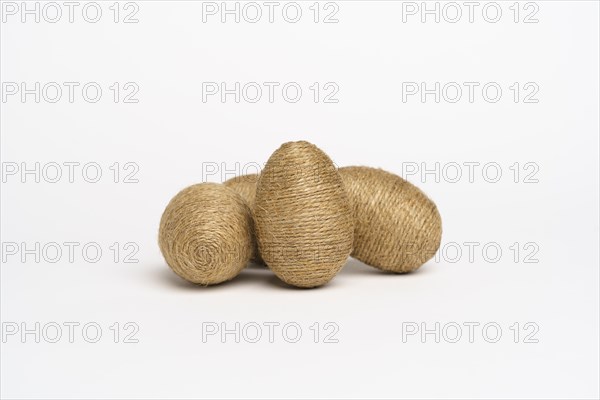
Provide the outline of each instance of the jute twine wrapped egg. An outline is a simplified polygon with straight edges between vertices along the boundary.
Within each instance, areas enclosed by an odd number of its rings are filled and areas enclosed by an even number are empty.
[[[235,177],[223,182],[223,184],[238,193],[246,202],[249,206],[251,210],[253,210],[255,201],[256,187],[259,176],[258,174],[249,174]],[[253,244],[252,261],[259,264],[264,264],[264,262],[260,256],[254,233],[252,237]]]
[[[256,186],[259,178],[259,174],[248,174],[235,177],[223,182],[224,185],[232,189],[238,193],[247,203],[252,209],[255,201],[256,190]]]
[[[320,286],[330,281],[342,267],[350,254],[352,247],[354,226],[350,205],[339,174],[333,163],[325,153],[307,141],[285,143],[273,153],[260,176],[257,186],[254,213],[256,233],[260,254],[271,270],[283,281],[294,286],[307,288]]]
[[[401,273],[413,271],[433,257],[440,245],[442,231],[441,218],[436,206],[423,192],[410,183],[398,176],[380,169],[364,167],[345,167],[338,170],[342,178],[353,209],[355,224],[353,257],[367,264],[383,270]]]
[[[252,253],[252,217],[249,207],[240,195],[223,185],[212,183],[203,183],[188,187],[177,194],[166,207],[161,219],[159,233],[159,245],[166,262],[177,275],[191,282],[203,285],[217,284],[232,279],[245,267]]]

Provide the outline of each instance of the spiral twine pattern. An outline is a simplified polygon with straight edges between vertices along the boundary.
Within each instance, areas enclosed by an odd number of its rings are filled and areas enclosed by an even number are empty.
[[[232,279],[246,266],[252,253],[253,243],[252,219],[250,208],[239,194],[222,185],[211,183],[203,183],[188,187],[177,194],[170,202],[162,215],[159,231],[159,245],[166,262],[177,275],[191,282],[203,285],[217,284]]]

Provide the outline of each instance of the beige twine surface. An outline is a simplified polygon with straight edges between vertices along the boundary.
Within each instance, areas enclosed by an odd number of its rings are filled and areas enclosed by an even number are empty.
[[[191,282],[203,285],[215,284],[232,279],[245,267],[252,253],[252,222],[251,211],[243,198],[234,191],[222,185],[213,183],[202,183],[185,188],[174,197],[167,206],[161,218],[159,232],[159,246],[166,261],[173,271],[183,278]]]
[[[260,254],[272,271],[283,281],[293,286],[310,288],[322,285],[330,281],[344,265],[352,249],[354,227],[350,205],[339,174],[333,163],[326,154],[315,146],[305,141],[285,143],[273,153],[260,176],[257,186],[254,213],[256,232]]]
[[[247,203],[251,210],[253,210],[255,201],[256,188],[259,176],[258,174],[249,174],[235,177],[223,182],[224,185],[237,192]],[[264,262],[260,256],[257,245],[254,230],[254,223],[253,225],[253,231],[252,240],[253,244],[252,261],[258,264],[264,264]]]
[[[345,167],[339,169],[348,196],[352,205],[355,222],[354,245],[352,256],[367,264],[383,270],[402,273],[412,271],[418,268],[435,255],[441,241],[442,229],[441,218],[436,206],[424,193],[415,186],[398,176],[380,169],[365,167]]]
[[[256,186],[259,178],[259,174],[249,174],[237,176],[223,182],[224,185],[232,189],[242,196],[249,206],[253,208],[255,200],[256,190]]]

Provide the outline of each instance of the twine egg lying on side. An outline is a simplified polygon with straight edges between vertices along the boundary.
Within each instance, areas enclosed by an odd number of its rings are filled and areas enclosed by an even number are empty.
[[[259,176],[258,174],[250,174],[246,175],[237,176],[226,181],[222,184],[238,193],[247,203],[251,210],[253,210],[255,201],[256,187]],[[252,241],[253,241],[252,261],[258,264],[264,264],[264,262],[260,256],[253,229]]]
[[[345,167],[339,169],[353,210],[355,227],[353,257],[367,264],[383,270],[401,273],[414,271],[435,255],[440,245],[442,232],[441,218],[436,206],[424,193],[415,186],[398,176],[380,169],[365,167]]]
[[[305,141],[285,143],[272,154],[258,180],[254,210],[255,226],[260,254],[270,269],[283,281],[293,286],[310,288],[322,285],[330,281],[342,267],[350,254],[352,247],[354,226],[350,205],[339,174],[333,163],[325,153],[315,146]]]
[[[160,249],[168,265],[177,275],[191,282],[203,285],[217,284],[232,279],[245,267],[252,253],[252,218],[250,209],[242,197],[232,190],[222,185],[213,183],[203,183],[191,186],[180,191],[168,204],[161,218],[159,232],[159,243]]]

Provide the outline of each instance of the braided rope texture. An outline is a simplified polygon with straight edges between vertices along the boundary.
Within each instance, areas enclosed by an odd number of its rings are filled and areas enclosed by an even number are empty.
[[[352,205],[355,224],[353,257],[367,264],[386,271],[401,273],[414,271],[434,256],[440,245],[442,232],[441,218],[436,206],[424,193],[415,186],[398,176],[380,169],[365,167],[345,167],[338,169]]]
[[[325,153],[315,146],[305,141],[285,143],[272,154],[258,180],[254,210],[256,233],[260,254],[270,269],[283,281],[293,286],[307,288],[320,286],[330,281],[339,271],[346,261],[352,249],[354,227],[351,207],[340,176],[333,163]]]
[[[250,259],[253,247],[253,226],[251,210],[243,198],[234,191],[220,184],[210,183],[201,183],[183,189],[169,202],[161,218],[159,232],[159,247],[167,263],[174,272],[185,280],[202,285],[213,285],[229,280],[238,275]]]
[[[247,203],[251,210],[253,210],[255,201],[256,187],[259,176],[258,174],[248,174],[235,177],[223,182],[225,186],[230,188],[239,194]],[[255,239],[254,225],[253,223],[253,228],[252,243],[253,241],[252,261],[258,264],[265,264],[261,257],[258,250],[258,246]]]

